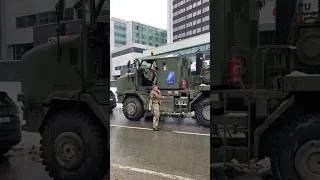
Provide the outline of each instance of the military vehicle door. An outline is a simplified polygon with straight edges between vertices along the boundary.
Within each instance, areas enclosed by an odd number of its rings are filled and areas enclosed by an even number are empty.
[[[150,93],[150,92],[152,89],[152,85],[156,83],[156,68],[157,60],[153,59],[154,60],[143,60],[140,64],[140,66],[138,70],[137,71],[137,91],[141,94],[147,96],[149,99]]]
[[[180,84],[182,79],[188,79],[190,69],[188,59],[187,59],[182,56],[176,56],[174,57],[162,58],[158,60],[157,78],[158,80],[157,82],[159,89],[169,89],[173,90],[176,89],[180,89]]]

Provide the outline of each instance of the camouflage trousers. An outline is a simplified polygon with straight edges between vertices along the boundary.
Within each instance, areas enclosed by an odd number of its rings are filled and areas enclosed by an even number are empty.
[[[159,122],[160,113],[159,110],[159,103],[152,103],[153,118],[153,128],[158,128]]]

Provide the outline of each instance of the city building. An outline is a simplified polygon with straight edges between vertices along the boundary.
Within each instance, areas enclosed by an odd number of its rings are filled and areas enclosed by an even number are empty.
[[[170,45],[170,43],[202,34],[210,32],[209,24],[210,4],[209,0],[167,0],[167,22],[168,36],[167,41]],[[264,6],[260,10],[259,16],[260,28],[259,28],[262,34],[268,34],[272,33],[275,29],[275,19],[274,14],[275,4],[275,0],[265,1]]]
[[[130,62],[130,66],[131,72],[134,72],[135,70],[133,66],[133,61],[137,58],[143,56],[143,51],[147,49],[154,48],[153,46],[144,45],[142,44],[133,43],[131,44],[125,45],[115,49],[111,52],[111,62],[110,64],[111,80],[115,80],[125,73],[127,73],[128,69],[127,66],[129,60]]]
[[[113,50],[117,48],[125,45],[129,45],[135,43],[135,44],[139,44],[157,47],[162,45],[167,44],[167,31],[162,29],[143,24],[133,21],[127,21],[120,19],[112,17],[110,20],[110,40],[111,50]]]
[[[168,36],[167,40],[169,44],[180,40],[185,39],[203,34],[210,32],[210,23],[209,19],[210,15],[209,8],[210,10],[210,0],[167,0],[168,12],[167,19]]]
[[[58,0],[21,0],[17,1],[9,0],[1,0],[0,3],[1,35],[0,53],[3,59],[10,59],[19,60],[24,53],[34,47],[35,41],[39,42],[39,38],[48,40],[49,37],[56,36],[56,28],[57,16],[56,18],[55,6]],[[80,31],[80,25],[81,13],[74,9],[73,6],[76,1],[65,1],[65,22],[74,22],[67,25],[67,31],[78,32]],[[106,3],[100,15],[101,17],[106,16],[106,19],[109,20],[109,3]],[[42,25],[46,27],[42,29],[34,32],[36,28],[42,27]]]
[[[181,40],[173,43],[158,47],[150,49],[145,50],[142,55],[145,56],[150,56],[152,51],[153,51],[154,55],[171,55],[180,54],[185,56],[191,59],[192,64],[191,65],[191,71],[195,71],[196,52],[201,52],[204,56],[205,60],[210,60],[210,33],[207,33],[203,34],[186,39]]]

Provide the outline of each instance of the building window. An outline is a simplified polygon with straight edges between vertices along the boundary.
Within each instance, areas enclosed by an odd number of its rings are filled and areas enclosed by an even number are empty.
[[[193,8],[197,7],[197,3],[193,3],[193,7],[192,5]]]
[[[204,18],[203,16],[202,22],[210,21],[209,20],[209,16],[205,16]]]
[[[16,18],[16,28],[20,28],[27,27],[27,26],[26,22],[25,17],[20,17]]]
[[[209,0],[203,0],[203,3],[209,2]]]
[[[57,19],[56,12],[54,11],[50,12],[48,12],[49,18],[48,19],[48,23],[56,23],[57,21]]]
[[[201,31],[201,27],[199,28],[197,28],[197,33],[200,33]]]
[[[186,18],[187,19],[192,18],[192,13],[191,13],[187,15]]]
[[[186,7],[186,11],[188,11],[192,9],[192,5],[188,5],[190,6]]]
[[[206,31],[209,30],[209,25],[204,26],[202,27],[202,31]]]
[[[186,34],[187,36],[191,36],[192,34],[192,30],[188,31]]]
[[[197,23],[197,21],[195,19],[193,22],[193,25],[196,25]]]
[[[197,15],[200,15],[201,13],[201,9],[197,11]]]
[[[209,11],[209,6],[208,6],[204,8],[203,9],[203,13]]]
[[[46,12],[44,13],[40,13],[36,16],[38,16],[38,23],[39,25],[48,24],[49,22],[48,13]]]
[[[74,13],[73,8],[66,8],[65,11],[65,17],[64,17],[66,21],[69,21],[74,19]]]
[[[27,23],[25,24],[28,26],[35,26],[37,23],[36,15],[28,15],[30,16],[26,16]]]
[[[201,22],[201,18],[197,19],[197,24],[200,24]]]
[[[193,12],[193,16],[194,18],[197,14],[197,12]]]
[[[201,4],[201,0],[200,0],[197,2],[197,6],[200,6]]]
[[[197,32],[197,30],[195,29],[193,29],[193,34],[196,34]]]
[[[21,60],[21,57],[28,51],[33,48],[33,44],[17,44],[13,46],[13,58],[16,60]]]

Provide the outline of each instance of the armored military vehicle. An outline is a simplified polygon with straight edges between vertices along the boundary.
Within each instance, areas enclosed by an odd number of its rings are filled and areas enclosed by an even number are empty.
[[[212,27],[211,32],[214,60],[211,69],[211,110],[213,118],[211,130],[211,163],[223,162],[227,166],[236,166],[234,159],[241,163],[247,162],[249,166],[252,158],[256,162],[266,157],[270,157],[272,170],[278,180],[318,180],[320,176],[319,165],[320,155],[320,111],[317,105],[320,99],[320,69],[320,36],[319,1],[281,0],[276,1],[276,30],[270,37],[271,42],[262,42],[261,39],[268,39],[268,37],[259,38],[259,9],[268,1],[238,0],[214,0],[211,9],[212,17],[220,17],[211,19]]]
[[[22,76],[22,93],[18,95],[18,99],[23,102],[23,109],[24,119],[28,122],[24,128],[27,132],[39,132],[41,135],[41,155],[46,170],[53,179],[66,179],[70,180],[89,179],[102,179],[108,172],[110,164],[109,157],[109,115],[110,111],[109,92],[109,85],[110,77],[109,66],[110,62],[109,35],[105,32],[109,32],[109,24],[97,21],[99,13],[105,1],[83,0],[79,1],[74,7],[77,10],[81,9],[82,14],[81,33],[77,35],[60,38],[65,30],[62,25],[64,6],[63,0],[60,0],[57,6],[58,22],[58,38],[55,40],[42,45],[37,46],[26,53],[22,58],[21,72]]]
[[[208,68],[202,68],[201,62],[197,63],[198,76],[191,76],[191,60],[182,55],[152,55],[150,56],[141,58],[134,60],[134,67],[136,68],[136,72],[126,74],[117,79],[117,92],[118,102],[123,104],[123,113],[128,120],[137,121],[146,115],[146,116],[150,116],[150,92],[152,89],[152,85],[156,84],[165,98],[160,107],[161,114],[165,116],[179,116],[183,115],[188,116],[193,111],[195,111],[195,116],[198,123],[206,127],[210,127],[210,103],[209,94],[210,86],[208,85],[210,81],[210,73]],[[199,62],[200,60],[201,54],[196,55]],[[128,70],[130,67],[130,63],[128,63]]]

